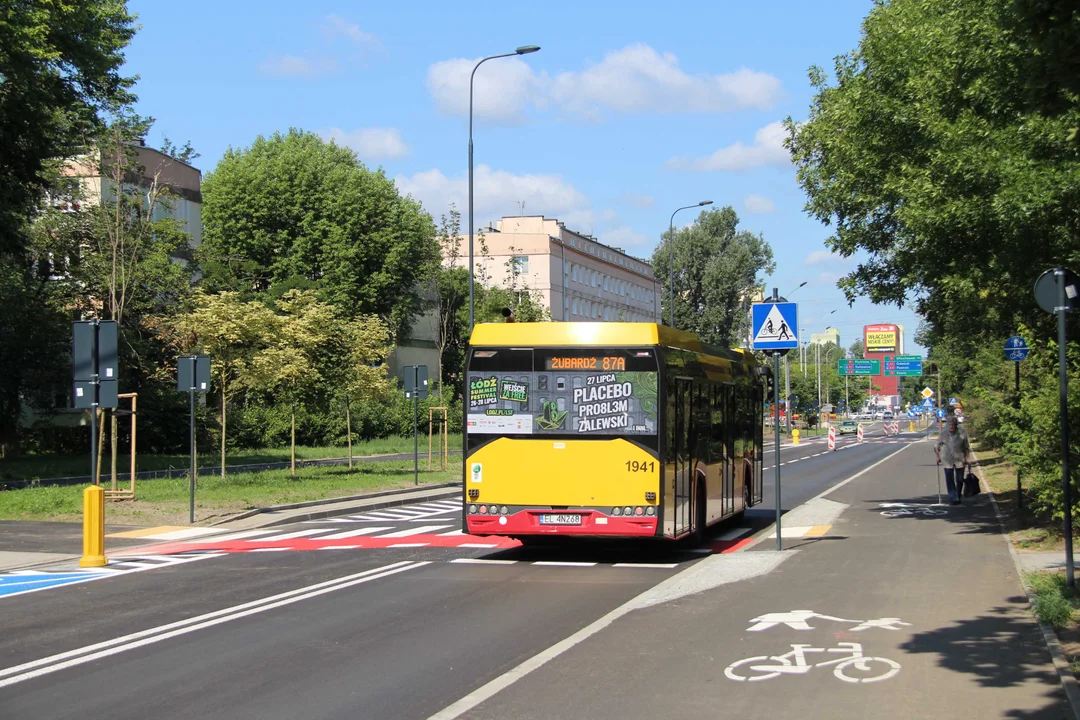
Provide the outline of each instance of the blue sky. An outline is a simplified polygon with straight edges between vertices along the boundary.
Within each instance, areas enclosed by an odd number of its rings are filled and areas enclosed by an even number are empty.
[[[910,353],[919,319],[908,308],[876,307],[861,299],[850,309],[834,282],[854,264],[829,254],[823,245],[830,230],[803,213],[804,200],[775,124],[785,118],[806,119],[811,95],[806,69],[815,63],[831,69],[833,57],[854,50],[870,0],[673,2],[413,3],[236,1],[170,3],[130,0],[142,26],[127,52],[127,72],[138,74],[139,112],[158,118],[150,142],[190,140],[201,156],[194,165],[211,172],[226,148],[248,146],[257,136],[298,126],[352,146],[368,166],[380,167],[438,218],[451,201],[466,209],[468,71],[476,59],[532,43],[543,47],[538,53],[486,62],[476,75],[475,144],[477,226],[520,212],[550,216],[641,257],[649,257],[674,208],[706,199],[736,208],[744,228],[763,233],[774,249],[778,267],[767,283],[785,293],[808,280],[790,299],[798,301],[806,334],[834,324],[846,346],[859,336],[864,323],[903,323]],[[677,225],[692,222],[694,212],[677,215]]]

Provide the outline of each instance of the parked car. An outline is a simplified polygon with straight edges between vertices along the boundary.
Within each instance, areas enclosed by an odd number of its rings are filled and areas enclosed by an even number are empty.
[[[894,419],[894,415],[892,411],[885,411],[882,418],[883,420],[890,421]]]
[[[857,434],[858,428],[858,423],[853,420],[843,420],[838,427],[838,435],[853,434]]]

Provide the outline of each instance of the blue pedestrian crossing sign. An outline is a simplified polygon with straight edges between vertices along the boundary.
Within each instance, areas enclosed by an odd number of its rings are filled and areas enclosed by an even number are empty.
[[[1008,360],[1016,362],[1024,361],[1030,352],[1030,349],[1023,338],[1019,336],[1013,336],[1006,341],[1004,351]]]
[[[933,402],[930,398],[928,398],[923,401],[923,405],[928,408],[933,407],[934,403]]]
[[[752,306],[752,348],[756,350],[785,350],[796,349],[800,346],[797,334],[797,303],[781,302],[783,303],[757,303]]]

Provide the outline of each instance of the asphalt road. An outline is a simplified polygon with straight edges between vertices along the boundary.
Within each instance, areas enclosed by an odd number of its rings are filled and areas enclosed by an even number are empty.
[[[132,718],[425,718],[699,560],[710,551],[683,546],[614,547],[604,545],[562,549],[389,548],[362,550],[239,553],[2,599],[6,632],[0,635],[0,716],[6,719],[87,717]],[[813,496],[895,451],[899,446],[873,440],[856,447],[845,438],[837,451],[824,453],[824,443],[812,442],[782,450],[784,507]],[[767,506],[750,520],[765,523]]]

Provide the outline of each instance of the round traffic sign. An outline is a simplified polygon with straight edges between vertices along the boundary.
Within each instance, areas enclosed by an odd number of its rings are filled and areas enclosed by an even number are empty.
[[[1059,296],[1058,273],[1061,272],[1065,291],[1065,308],[1069,310],[1074,309],[1080,301],[1080,279],[1071,271],[1061,268],[1046,270],[1037,280],[1034,290],[1035,299],[1040,308],[1047,312],[1052,314],[1056,313],[1059,305]]]
[[[1030,349],[1023,338],[1019,336],[1011,336],[1005,343],[1004,351],[1007,359],[1014,362],[1024,361],[1030,352]]]

